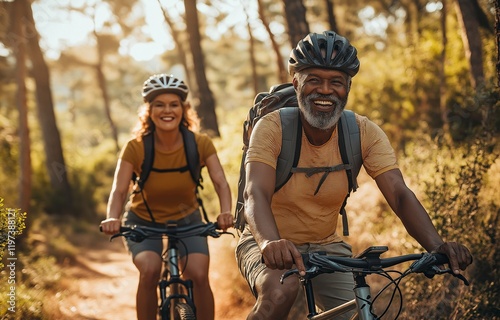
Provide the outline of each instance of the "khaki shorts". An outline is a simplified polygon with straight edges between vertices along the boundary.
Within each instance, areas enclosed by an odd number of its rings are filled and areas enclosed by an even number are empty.
[[[209,256],[209,252],[207,238],[202,236],[195,236],[186,238],[180,240],[178,246],[180,258],[192,253],[201,253]],[[164,244],[162,239],[158,239],[146,239],[140,242],[136,242],[126,239],[126,245],[133,258],[139,253],[143,251],[155,251],[160,257],[164,250]],[[159,223],[155,223],[142,219],[130,210],[124,214],[124,225],[136,225],[159,228],[165,227],[165,224]],[[177,221],[178,226],[194,225],[203,223],[199,209],[193,213],[182,219]]]
[[[323,310],[334,307],[354,299],[354,282],[352,273],[339,273],[323,274],[312,279],[314,290],[314,294],[317,306]],[[266,267],[261,258],[260,250],[252,235],[247,228],[242,233],[236,248],[236,259],[241,273],[245,278],[254,296],[257,297],[255,290],[255,284],[258,277]],[[344,242],[339,242],[324,245],[314,244],[309,244],[297,246],[298,250],[303,253],[323,251],[331,255],[350,257],[352,256],[351,246]]]

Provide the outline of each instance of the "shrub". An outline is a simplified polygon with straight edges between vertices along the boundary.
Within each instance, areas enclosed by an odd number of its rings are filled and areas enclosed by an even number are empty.
[[[468,287],[462,285],[459,280],[447,276],[429,281],[406,282],[404,297],[408,301],[428,301],[424,309],[419,303],[407,305],[403,318],[462,319],[495,319],[498,315],[498,309],[495,304],[500,298],[500,291],[494,284],[500,280],[500,272],[496,266],[496,257],[500,255],[498,243],[500,236],[498,225],[500,217],[500,208],[497,197],[500,180],[498,155],[495,150],[496,144],[494,127],[484,123],[481,130],[475,130],[466,141],[458,145],[451,145],[439,140],[435,142],[422,142],[414,148],[410,166],[418,169],[420,173],[419,180],[425,196],[423,203],[429,210],[430,217],[444,240],[460,242],[468,246],[475,259],[473,264],[466,270],[465,275],[472,284]]]

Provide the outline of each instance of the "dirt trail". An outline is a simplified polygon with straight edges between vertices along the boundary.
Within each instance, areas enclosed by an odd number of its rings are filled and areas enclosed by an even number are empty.
[[[89,239],[83,240],[80,246],[80,254],[76,262],[66,268],[61,284],[65,289],[56,294],[55,298],[61,315],[60,319],[85,320],[113,320],[117,319],[126,320],[136,319],[135,310],[135,296],[138,279],[138,274],[120,239],[109,242],[107,237],[102,235],[94,236],[89,235]],[[233,251],[235,240],[230,236],[217,239],[209,239],[211,254],[211,271],[210,276],[216,302],[216,320],[230,320],[244,319],[250,307],[253,302],[248,290],[244,286],[237,271]],[[228,270],[232,270],[228,275]]]

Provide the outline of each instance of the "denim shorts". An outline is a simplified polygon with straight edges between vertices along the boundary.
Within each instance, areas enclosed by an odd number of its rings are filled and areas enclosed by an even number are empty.
[[[209,252],[207,238],[202,236],[194,236],[192,237],[184,238],[179,241],[179,257],[183,257],[192,253],[201,253],[209,256]],[[163,239],[158,239],[146,239],[140,242],[136,242],[126,239],[126,245],[133,258],[139,253],[143,251],[155,251],[160,257],[166,248],[164,245]],[[131,211],[127,211],[124,215],[124,220],[123,218],[124,225],[130,226],[135,225],[159,228],[165,227],[165,224],[161,223],[155,223],[142,219]],[[178,226],[183,226],[199,224],[203,223],[199,210],[196,211],[184,218],[177,221]]]

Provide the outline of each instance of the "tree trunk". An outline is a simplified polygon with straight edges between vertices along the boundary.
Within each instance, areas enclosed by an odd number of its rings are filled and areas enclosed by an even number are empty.
[[[462,30],[462,38],[466,56],[469,61],[471,77],[471,83],[474,89],[484,82],[483,60],[481,38],[479,30],[479,22],[477,19],[476,9],[479,5],[475,5],[472,1],[478,1],[476,0],[456,0],[456,8],[457,14]]]
[[[163,7],[160,0],[157,0],[162,12],[164,18],[171,31],[171,35],[174,41],[177,52],[185,71],[185,82],[187,83],[191,90],[195,89],[195,83],[192,82],[190,76],[192,72],[187,60],[188,54],[184,49],[184,45],[179,36],[179,31],[175,27],[174,23],[168,14]]]
[[[286,69],[280,52],[280,48],[274,37],[274,36],[270,28],[269,23],[266,17],[262,0],[258,0],[258,8],[259,16],[270,38],[271,43],[276,57],[276,62],[278,70],[278,78],[281,84],[282,83],[288,82],[288,73]]]
[[[336,20],[334,6],[334,1],[332,0],[325,0],[327,9],[328,17],[328,24],[331,31],[334,31],[340,34],[341,34],[340,30],[338,30],[338,26]]]
[[[118,131],[116,126],[113,121],[108,91],[105,76],[103,71],[104,57],[104,51],[102,47],[102,43],[96,30],[94,25],[93,33],[97,43],[98,59],[95,68],[98,83],[101,93],[104,105],[104,109],[111,131],[111,133],[115,143],[115,148],[118,153],[120,151],[120,147],[118,137]]]
[[[255,97],[259,92],[258,78],[257,69],[257,64],[255,54],[255,39],[253,35],[252,29],[250,24],[249,17],[246,6],[245,5],[245,0],[242,0],[241,2],[245,15],[247,23],[247,28],[249,36],[249,54],[251,66],[252,74],[252,81],[254,93]]]
[[[302,1],[303,0],[283,0],[286,18],[288,27],[288,31],[290,39],[291,48],[295,48],[295,47],[299,41],[309,34],[309,27],[308,23],[306,19],[306,9]]]
[[[412,21],[409,22],[413,27],[415,50],[413,57],[414,68],[415,72],[414,83],[414,91],[413,95],[415,103],[415,113],[417,118],[429,124],[435,116],[433,113],[435,108],[432,108],[429,101],[429,93],[421,81],[423,78],[424,70],[421,66],[421,62],[418,56],[422,49],[423,30],[424,31],[423,17],[425,9],[424,4],[419,0],[413,0],[407,9],[412,11]],[[436,115],[440,115],[438,111]]]
[[[12,43],[11,47],[14,52],[16,60],[16,81],[17,85],[16,102],[19,114],[20,159],[20,189],[19,208],[24,212],[30,210],[31,188],[32,183],[31,178],[32,169],[31,164],[31,143],[29,134],[28,115],[28,109],[27,105],[25,80],[27,76],[26,59],[26,38],[24,26],[22,22],[23,10],[21,1],[14,1],[13,8],[12,30],[17,39],[16,43]]]
[[[440,95],[439,99],[441,114],[442,125],[443,131],[443,135],[447,142],[451,144],[451,139],[449,122],[448,117],[448,111],[446,103],[446,94],[447,92],[445,67],[446,63],[446,53],[448,40],[447,37],[447,30],[446,26],[447,12],[448,5],[447,4],[447,0],[442,0],[441,21],[442,45],[441,57],[440,62],[440,75],[439,73],[440,81]]]
[[[62,214],[67,213],[71,206],[72,201],[71,190],[67,175],[67,168],[64,159],[59,131],[57,127],[50,85],[50,76],[48,67],[44,59],[43,54],[39,45],[39,35],[36,29],[30,2],[26,0],[16,0],[23,4],[26,27],[31,29],[26,35],[28,39],[28,53],[32,63],[32,71],[36,86],[36,95],[38,111],[38,115],[42,132],[46,157],[46,164],[54,198],[53,199],[52,207],[48,209],[49,213]]]
[[[186,23],[189,36],[189,41],[192,54],[194,68],[199,91],[199,105],[195,108],[200,118],[202,129],[212,136],[220,136],[217,119],[215,111],[215,100],[213,94],[210,89],[206,76],[205,71],[204,57],[201,45],[201,37],[199,28],[199,24],[196,5],[196,0],[184,0],[186,16]]]
[[[496,18],[495,20],[496,28],[497,58],[496,68],[497,74],[497,84],[500,88],[500,0],[496,0],[495,3]]]

